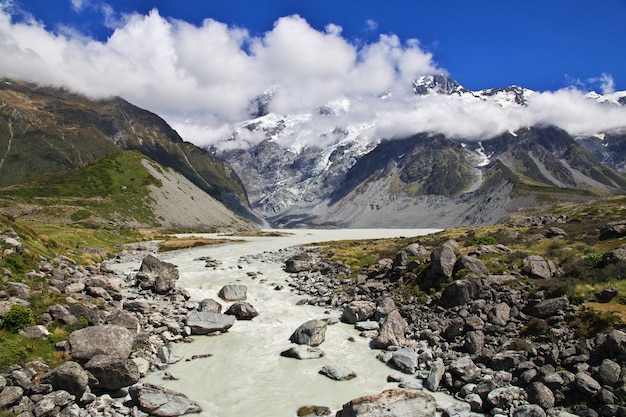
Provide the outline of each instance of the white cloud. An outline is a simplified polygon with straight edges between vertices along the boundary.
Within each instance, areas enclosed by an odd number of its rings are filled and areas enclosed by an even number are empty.
[[[378,24],[375,20],[369,19],[365,21],[365,30],[368,32],[375,32],[378,28]]]
[[[349,100],[352,108],[331,123],[348,124],[379,122],[373,139],[436,130],[455,136],[479,137],[538,123],[553,123],[573,132],[594,132],[622,125],[626,118],[623,109],[594,105],[577,90],[535,94],[527,108],[502,108],[492,103],[455,101],[448,97],[415,98],[410,89],[411,81],[424,74],[444,71],[435,63],[432,55],[422,50],[417,40],[401,41],[396,35],[382,35],[373,43],[357,46],[342,37],[342,28],[331,23],[322,32],[315,29],[297,15],[280,18],[271,30],[259,36],[251,36],[247,30],[207,19],[198,26],[182,21],[164,18],[156,9],[146,15],[134,14],[120,17],[104,3],[98,3],[106,21],[114,30],[109,40],[102,42],[87,38],[67,29],[55,35],[34,19],[12,20],[10,3],[3,2],[0,8],[0,75],[63,86],[94,97],[121,96],[133,103],[161,115],[187,139],[202,146],[228,137],[234,124],[244,119],[251,100],[275,85],[271,109],[279,114],[305,112],[339,99]],[[603,74],[599,81],[606,91],[615,87],[611,77]],[[262,138],[252,134],[238,139],[253,144]],[[75,8],[94,6],[86,0],[74,0]],[[316,120],[310,123],[330,123],[327,119]],[[389,99],[378,99],[385,93]]]

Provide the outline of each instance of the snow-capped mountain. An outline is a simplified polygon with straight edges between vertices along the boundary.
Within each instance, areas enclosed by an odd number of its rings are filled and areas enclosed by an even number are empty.
[[[478,224],[493,221],[504,215],[518,203],[513,201],[512,189],[517,184],[557,188],[583,189],[591,193],[605,193],[626,189],[626,178],[595,162],[595,158],[580,146],[590,141],[575,140],[563,130],[544,127],[526,128],[478,140],[456,136],[452,138],[433,130],[419,131],[389,140],[380,134],[383,121],[375,112],[368,118],[352,117],[361,103],[344,98],[332,102],[310,113],[284,116],[267,112],[272,97],[269,93],[255,104],[255,118],[239,123],[229,137],[214,146],[212,151],[229,162],[246,186],[251,206],[275,226],[293,226],[314,225],[364,227],[445,226],[452,224]],[[465,103],[485,103],[502,108],[526,107],[536,92],[516,86],[471,92],[444,74],[422,76],[410,86],[419,106],[429,99],[459,100]],[[589,95],[588,99],[622,106],[623,96]],[[389,95],[381,95],[380,100],[387,100]]]

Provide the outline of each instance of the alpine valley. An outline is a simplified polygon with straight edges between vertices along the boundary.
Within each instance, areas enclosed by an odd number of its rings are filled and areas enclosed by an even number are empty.
[[[273,93],[269,92],[251,103],[251,118],[237,124],[230,136],[204,150],[182,139],[163,119],[120,98],[92,100],[63,89],[4,79],[0,85],[0,182],[5,196],[15,194],[17,189],[41,189],[41,175],[67,176],[85,165],[110,164],[112,153],[137,151],[152,169],[148,177],[154,179],[155,172],[173,170],[202,193],[236,213],[236,219],[203,220],[203,228],[274,226],[280,228],[309,227],[379,228],[442,227],[491,224],[521,208],[554,202],[589,200],[626,191],[626,129],[574,137],[555,125],[533,125],[491,136],[451,136],[433,130],[416,131],[404,136],[376,137],[378,119],[350,123],[351,102],[344,98],[308,113],[283,115],[270,112]],[[439,98],[467,103],[484,102],[504,107],[526,107],[534,92],[520,87],[470,91],[442,74],[419,77],[410,87],[417,98]],[[92,207],[89,216],[98,221],[169,227],[190,227],[197,216],[189,214],[190,221],[180,225],[166,215],[168,204],[187,198],[184,194],[173,196],[151,193],[143,203],[152,210],[151,216],[106,215]],[[609,95],[587,95],[602,106],[625,106],[626,92]],[[46,188],[48,198],[61,188],[67,190],[67,184]],[[161,180],[145,180],[143,186],[163,187]],[[85,208],[76,203],[67,215]]]

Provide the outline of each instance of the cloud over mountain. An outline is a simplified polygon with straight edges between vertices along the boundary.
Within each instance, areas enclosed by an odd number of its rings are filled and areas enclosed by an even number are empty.
[[[117,21],[113,34],[103,43],[68,29],[54,32],[33,19],[15,19],[7,3],[0,3],[0,54],[5,58],[0,61],[0,75],[66,87],[92,97],[121,96],[135,104],[160,114],[186,139],[202,146],[227,137],[236,122],[246,119],[251,101],[271,88],[274,93],[270,106],[272,111],[282,114],[307,112],[339,99],[349,99],[349,111],[339,114],[342,124],[376,122],[376,130],[371,132],[372,138],[389,137],[429,130],[436,130],[455,136],[479,137],[538,123],[556,124],[573,133],[595,132],[623,126],[626,114],[623,108],[596,105],[576,89],[533,94],[527,107],[503,107],[490,103],[453,100],[449,97],[416,97],[411,90],[411,82],[421,75],[445,71],[436,63],[432,54],[423,50],[416,38],[404,41],[392,34],[382,35],[374,43],[358,44],[342,37],[340,26],[330,24],[322,31],[314,29],[307,21],[296,15],[279,18],[271,30],[261,35],[252,35],[244,28],[230,26],[208,18],[199,26],[164,17],[155,9],[146,15],[130,14]],[[75,8],[83,7],[83,2],[74,1]]]

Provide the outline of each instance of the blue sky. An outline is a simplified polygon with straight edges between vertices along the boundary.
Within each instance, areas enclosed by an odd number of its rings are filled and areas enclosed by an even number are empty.
[[[604,75],[612,78],[616,89],[626,90],[626,0],[527,0],[523,1],[449,0],[445,2],[421,1],[339,1],[335,0],[291,1],[208,0],[204,1],[156,0],[111,0],[104,2],[92,0],[22,0],[18,5],[44,23],[49,30],[58,31],[61,26],[71,27],[83,34],[104,41],[114,30],[105,24],[105,9],[116,20],[126,13],[147,13],[155,7],[161,16],[179,19],[198,25],[206,18],[245,28],[257,36],[270,31],[278,18],[298,14],[316,29],[322,30],[330,23],[343,27],[343,37],[356,44],[375,41],[380,34],[396,34],[401,40],[418,39],[422,49],[432,53],[435,61],[455,79],[468,88],[475,90],[516,84],[539,91],[554,90],[577,84],[589,89],[601,89],[599,82]]]
[[[481,140],[505,131],[536,124],[555,124],[574,134],[596,134],[626,125],[626,106],[598,105],[586,92],[610,93],[626,89],[626,0],[497,0],[399,1],[283,0],[279,1],[219,0],[0,0],[0,76],[62,86],[92,97],[121,96],[132,103],[159,114],[186,139],[202,146],[229,138],[238,123],[249,117],[250,102],[263,93],[272,92],[271,110],[276,114],[304,114],[329,103],[341,110],[327,128],[372,125],[367,138],[373,140],[431,130]],[[525,108],[437,97],[415,98],[410,84],[424,74],[444,72],[472,91],[517,85],[536,91]],[[319,132],[320,126],[307,126],[308,131]]]

